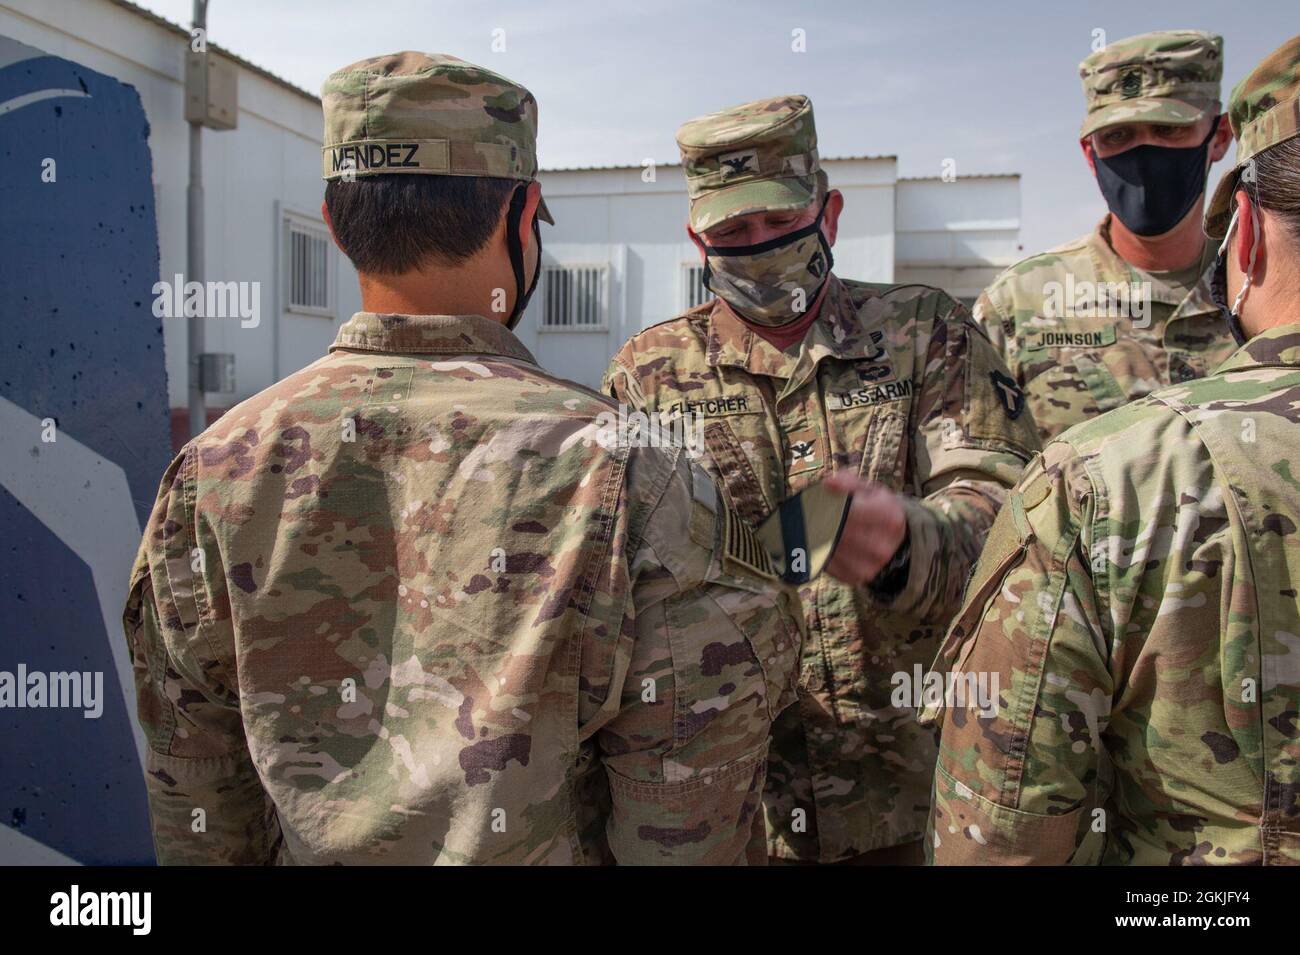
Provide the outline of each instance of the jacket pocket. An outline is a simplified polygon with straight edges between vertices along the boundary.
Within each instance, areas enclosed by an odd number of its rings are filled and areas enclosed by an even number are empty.
[[[835,470],[853,469],[863,479],[879,483],[894,490],[902,490],[906,447],[905,435],[910,403],[907,399],[862,406],[830,406],[826,414]]]
[[[1102,411],[1111,410],[1127,402],[1128,398],[1126,391],[1107,365],[1100,354],[1084,352],[1073,356],[1073,363],[1079,376]]]
[[[906,422],[905,415],[885,412],[875,414],[869,425],[864,439],[859,474],[863,479],[878,483],[894,490],[901,490],[903,484],[901,463],[903,459],[903,439]]]
[[[1029,812],[996,803],[957,780],[941,763],[936,767],[935,796],[932,812],[931,838],[935,857],[945,865],[1023,865],[1030,864],[1063,865],[1072,862],[1078,847],[1078,836],[1085,805],[1080,805],[1063,813],[1050,815]]]
[[[950,672],[960,672],[974,647],[978,628],[989,602],[1001,587],[1008,573],[1022,561],[1034,536],[1024,512],[1023,499],[1014,493],[1009,497],[990,530],[980,557],[967,583],[962,607],[943,640],[931,666],[932,671],[942,676]],[[924,725],[941,725],[943,705],[925,705],[917,719]]]
[[[1022,355],[1021,368],[1025,378],[1025,390],[1031,411],[1039,423],[1062,420],[1072,423],[1121,406],[1129,401],[1128,390],[1115,374],[1110,362],[1118,362],[1120,367],[1134,366],[1129,377],[1158,374],[1143,356],[1132,354],[1138,346],[1127,347],[1112,343],[1106,350],[1077,348],[1043,348],[1030,350]],[[1072,413],[1062,419],[1062,409],[1072,405]]]
[[[693,718],[719,700],[725,688],[732,701],[743,696],[748,675],[743,657],[748,657],[753,677],[762,677],[761,691],[768,717],[773,719],[794,701],[803,642],[800,604],[793,592],[763,593],[733,587],[727,579],[720,579],[721,586],[711,588],[711,594],[726,621],[709,638],[709,645],[698,654],[703,664],[697,669],[694,664],[676,674],[680,689],[681,726],[693,726]],[[724,642],[727,620],[743,638],[747,654],[738,651],[737,645]],[[693,654],[687,648],[674,646],[674,659],[690,660]],[[753,690],[760,690],[756,680]]]

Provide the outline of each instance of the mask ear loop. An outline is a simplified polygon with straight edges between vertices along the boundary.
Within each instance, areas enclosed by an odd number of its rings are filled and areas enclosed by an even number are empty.
[[[507,216],[507,248],[516,286],[516,304],[508,321],[516,321],[521,311],[520,304],[525,294],[523,249],[518,233],[526,198],[526,187],[519,185],[511,195]]]
[[[538,218],[534,215],[533,224],[534,239],[538,249],[538,261],[531,285],[526,285],[524,275],[524,253],[519,228],[527,198],[527,184],[517,187],[510,200],[507,216],[507,247],[516,285],[516,303],[505,325],[512,331],[520,322],[533,293],[540,282],[542,269],[540,228]]]
[[[1225,255],[1228,245],[1231,240],[1232,232],[1236,225],[1238,218],[1238,210],[1234,209],[1223,239],[1218,249],[1217,253],[1220,257]]]

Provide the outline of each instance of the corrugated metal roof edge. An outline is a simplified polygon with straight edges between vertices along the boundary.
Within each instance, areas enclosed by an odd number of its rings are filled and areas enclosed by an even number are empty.
[[[993,179],[1012,178],[1017,179],[1021,178],[1021,174],[1017,172],[1010,173],[962,173],[957,175],[956,179]],[[898,181],[943,181],[945,177],[939,176],[901,176]]]
[[[240,66],[266,79],[317,104],[321,103],[319,97],[262,67],[255,64],[212,41],[208,47]],[[127,0],[109,0],[114,4],[178,35],[188,41],[190,37],[189,30]]]
[[[622,170],[640,170],[645,167],[641,164],[610,164],[606,165],[556,167],[541,168],[539,172],[617,171]],[[875,155],[838,156],[822,157],[823,161],[831,162],[838,161],[871,160],[898,160],[897,155],[889,154]],[[675,168],[681,166],[680,162],[655,162],[657,168]]]

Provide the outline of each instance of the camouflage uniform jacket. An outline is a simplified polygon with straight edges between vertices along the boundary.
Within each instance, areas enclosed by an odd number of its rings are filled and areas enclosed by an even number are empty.
[[[802,622],[796,595],[739,568],[721,531],[748,532],[727,516],[707,475],[679,448],[620,449],[592,439],[609,400],[545,373],[502,325],[477,316],[400,316],[360,313],[343,325],[330,354],[235,408],[182,450],[165,476],[134,567],[124,624],[135,662],[140,715],[149,745],[147,778],[160,862],[298,863],[649,863],[765,861],[761,797],[772,718],[793,698]]]
[[[1110,247],[1108,215],[1091,234],[1047,252],[1026,259],[1002,273],[977,301],[972,314],[998,349],[1025,394],[1044,443],[1070,427],[1171,384],[1202,377],[1214,370],[1236,347],[1208,292],[1216,248],[1208,242],[1203,254],[1201,280],[1190,293],[1131,266]],[[1149,289],[1150,305],[1132,302],[1134,282],[1139,290]]]
[[[1300,340],[1300,325],[1291,324],[1259,334],[1208,378],[1169,388],[1065,433],[1030,467],[995,524],[938,667],[952,666],[957,687],[984,679],[999,702],[981,713],[959,705],[945,709],[931,831],[936,862],[974,864],[1095,862],[1145,864],[1300,864],[1300,534]]]
[[[828,862],[922,838],[935,756],[935,734],[915,724],[915,709],[891,704],[892,675],[929,663],[960,601],[962,587],[1001,502],[1038,445],[1029,415],[994,378],[1010,383],[995,352],[959,304],[931,287],[873,285],[832,279],[820,313],[801,344],[784,353],[750,330],[718,300],[637,334],[616,354],[604,387],[620,401],[638,409],[703,416],[706,464],[736,511],[756,522],[787,497],[843,468],[905,494],[911,549],[910,578],[888,602],[822,575],[802,592],[809,632],[802,665],[800,702],[777,722],[766,798],[770,849],[778,857]]]

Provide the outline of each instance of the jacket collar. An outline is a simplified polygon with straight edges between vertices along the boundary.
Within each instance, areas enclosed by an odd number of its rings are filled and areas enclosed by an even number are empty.
[[[1217,369],[1216,373],[1239,370],[1263,366],[1300,367],[1300,321],[1293,323],[1268,328],[1252,338],[1234,353]]]
[[[1127,289],[1132,282],[1146,282],[1150,285],[1152,302],[1173,305],[1176,310],[1171,319],[1185,315],[1217,311],[1210,296],[1209,284],[1216,261],[1214,243],[1208,239],[1202,252],[1202,267],[1200,280],[1190,292],[1162,281],[1153,274],[1137,269],[1115,252],[1110,241],[1111,216],[1109,212],[1095,228],[1089,239],[1088,246],[1094,269],[1100,282],[1123,284]]]
[[[338,349],[391,353],[465,355],[495,355],[537,364],[536,359],[511,331],[500,323],[478,315],[411,315],[358,312],[340,328],[330,351]]]

